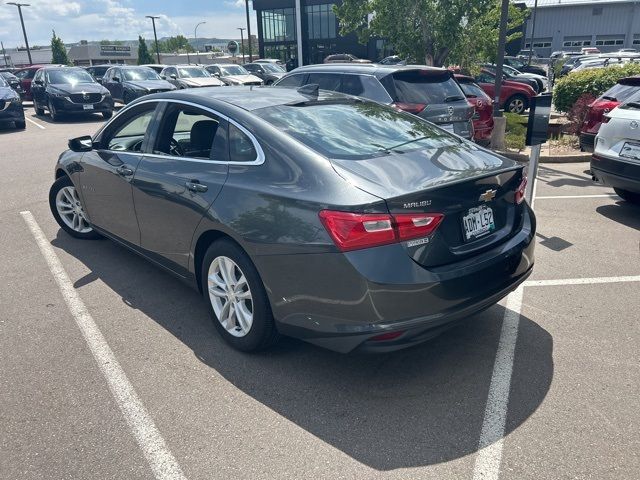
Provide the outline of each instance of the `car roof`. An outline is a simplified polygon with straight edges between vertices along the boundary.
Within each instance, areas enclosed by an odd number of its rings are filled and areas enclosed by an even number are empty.
[[[457,79],[455,80],[460,80],[462,81],[471,83],[475,83],[477,81],[472,77],[467,75],[455,73],[454,76]]]
[[[331,64],[321,64],[301,66],[288,73],[293,73],[326,72],[333,71],[339,73],[370,74],[381,77],[399,71],[426,70],[436,72],[446,72],[447,70],[443,68],[433,67],[422,65],[385,65],[370,63],[365,64],[349,63],[335,63]]]

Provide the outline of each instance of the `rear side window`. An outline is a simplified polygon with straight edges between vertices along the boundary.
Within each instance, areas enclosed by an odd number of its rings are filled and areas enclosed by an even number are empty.
[[[229,157],[231,162],[253,162],[257,160],[258,155],[254,145],[250,138],[239,128],[235,125],[229,122]]]
[[[294,74],[285,77],[276,83],[277,86],[288,87],[298,87],[302,86],[302,84],[306,75],[302,74]]]
[[[399,71],[392,74],[393,81],[393,85],[395,89],[395,101],[404,103],[425,104],[440,104],[457,100],[464,100],[463,93],[458,85],[448,72],[433,72],[425,70],[420,71],[413,70],[409,71]]]
[[[603,94],[600,98],[603,99],[614,100],[619,102],[623,102],[630,98],[634,94],[640,91],[640,83],[637,85],[627,85],[618,83],[614,86]]]
[[[341,82],[341,75],[337,74],[325,73],[310,73],[306,84],[318,84],[320,89],[324,90],[335,91],[339,91]]]
[[[342,81],[341,92],[350,95],[359,96],[382,103],[391,103],[391,98],[384,88],[376,78],[371,76],[346,74],[342,76]]]

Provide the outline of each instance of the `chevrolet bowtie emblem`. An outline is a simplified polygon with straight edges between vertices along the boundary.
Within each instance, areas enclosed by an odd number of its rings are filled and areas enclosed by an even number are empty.
[[[479,198],[480,201],[488,202],[495,198],[497,191],[495,190],[489,189],[480,195]]]

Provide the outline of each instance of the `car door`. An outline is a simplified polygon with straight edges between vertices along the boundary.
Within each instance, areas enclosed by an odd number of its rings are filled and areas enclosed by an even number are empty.
[[[143,156],[133,181],[133,195],[141,236],[141,246],[148,256],[183,276],[187,276],[192,237],[203,216],[220,192],[227,178],[228,170],[228,155],[227,122],[224,118],[209,110],[173,101],[165,103],[148,151]]]
[[[45,79],[44,70],[42,69],[35,73],[32,83],[31,88],[31,92],[33,101],[41,107],[47,105],[47,100],[44,95],[45,89]]]
[[[110,69],[111,74],[108,81],[109,85],[108,89],[109,89],[114,100],[118,101],[123,102],[123,97],[124,89],[123,82],[124,80],[122,70],[119,68]]]
[[[129,243],[137,246],[140,242],[140,234],[134,208],[131,183],[149,138],[150,127],[153,123],[157,102],[147,102],[128,109],[117,116],[99,135],[95,140],[93,150],[84,154],[81,161],[80,187],[86,212],[91,224]]]
[[[180,86],[178,78],[178,73],[176,68],[172,67],[169,67],[165,69],[165,74],[166,80],[175,86],[178,87]]]

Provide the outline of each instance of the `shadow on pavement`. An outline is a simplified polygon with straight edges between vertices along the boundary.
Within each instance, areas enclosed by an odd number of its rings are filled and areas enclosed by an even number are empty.
[[[556,187],[569,186],[574,186],[581,187],[594,185],[589,175],[579,175],[550,168],[546,166],[541,166],[538,172],[538,179],[550,186]]]
[[[81,124],[103,122],[107,120],[103,118],[102,114],[90,113],[66,114],[61,114],[60,118],[54,122],[48,113],[41,116],[37,115],[33,112],[25,112],[27,116],[37,122],[52,124]]]
[[[287,419],[361,463],[382,471],[441,463],[469,455],[477,450],[504,310],[502,306],[494,306],[428,343],[403,351],[381,355],[342,355],[288,338],[270,351],[252,355],[236,352],[226,345],[214,330],[200,295],[138,256],[109,241],[79,241],[60,231],[52,243],[84,263],[92,272],[75,282],[76,288],[98,279],[119,294],[127,305],[144,313],[189,347],[198,359],[221,374],[237,388]],[[509,406],[508,433],[526,421],[539,406],[548,392],[553,375],[553,342],[550,334],[528,318],[522,316],[513,374],[512,399]]]
[[[596,212],[605,217],[616,222],[627,226],[636,230],[640,230],[640,207],[625,201],[620,200],[613,204],[602,205],[596,208]]]

